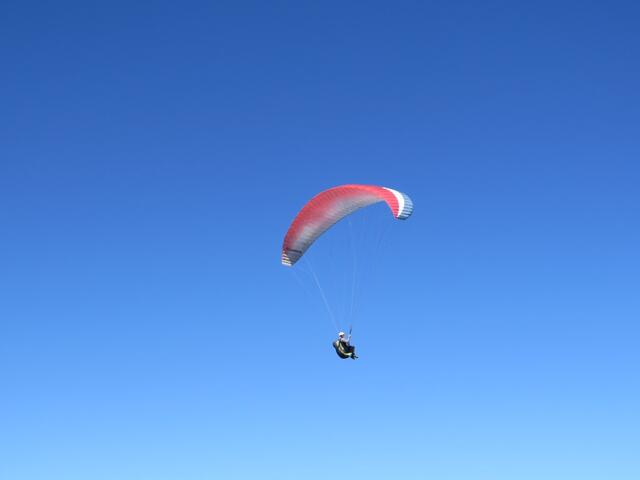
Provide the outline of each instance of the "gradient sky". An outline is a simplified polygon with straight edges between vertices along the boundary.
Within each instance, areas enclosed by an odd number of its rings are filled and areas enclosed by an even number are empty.
[[[640,479],[640,253],[640,8],[636,2],[243,2],[34,2],[5,0],[0,7],[0,387],[0,478],[11,480],[328,479],[343,474],[352,479],[535,480]],[[279,259],[281,240],[294,214],[315,192],[344,182],[380,184],[408,192],[417,205],[412,219],[397,224],[380,209],[372,211],[391,223],[356,331],[361,360],[340,362],[329,344],[336,332],[320,307],[306,296]],[[340,240],[336,235],[313,247],[316,266]]]

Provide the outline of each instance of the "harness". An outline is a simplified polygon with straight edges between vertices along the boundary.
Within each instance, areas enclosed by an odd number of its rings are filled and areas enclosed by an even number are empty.
[[[336,351],[336,354],[337,352],[338,356],[344,359],[350,357],[350,354],[345,351],[344,348],[343,342],[339,341],[341,340],[337,340],[333,342],[334,349],[335,347]]]

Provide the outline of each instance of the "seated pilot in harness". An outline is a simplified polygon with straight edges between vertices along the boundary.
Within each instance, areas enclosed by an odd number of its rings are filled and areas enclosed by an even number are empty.
[[[347,338],[345,333],[341,331],[338,335],[338,339],[333,342],[333,346],[335,349],[338,356],[343,359],[349,358],[354,359],[358,358],[355,352],[355,346],[350,344],[351,334]]]

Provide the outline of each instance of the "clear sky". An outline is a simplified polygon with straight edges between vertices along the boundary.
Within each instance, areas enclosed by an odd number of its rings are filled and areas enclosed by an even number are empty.
[[[640,479],[640,252],[640,9],[637,2],[374,2],[36,2],[4,0],[0,12],[0,475],[7,480],[327,479],[343,474],[352,479],[541,480]],[[348,182],[390,186],[411,194],[417,209],[407,222],[391,223],[380,264],[357,326],[358,361],[340,361],[330,346],[335,329],[280,263],[280,244],[291,219],[306,200],[322,189]],[[325,251],[339,236],[314,246],[316,266]]]

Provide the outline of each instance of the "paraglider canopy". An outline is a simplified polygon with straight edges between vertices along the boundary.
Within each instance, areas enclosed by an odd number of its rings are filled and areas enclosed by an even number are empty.
[[[359,209],[380,202],[385,202],[389,207],[394,217],[401,220],[407,219],[413,211],[413,202],[406,194],[389,188],[369,185],[361,185],[351,184],[336,187],[323,191],[311,199],[296,216],[288,230],[283,243],[282,252],[282,265],[293,266],[304,254],[307,250],[323,233],[340,220]]]

